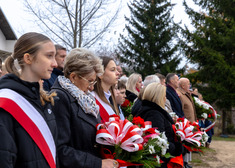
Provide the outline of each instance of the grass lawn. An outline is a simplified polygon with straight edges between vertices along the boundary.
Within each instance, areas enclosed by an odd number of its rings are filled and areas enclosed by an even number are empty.
[[[215,157],[214,157],[216,153],[216,151],[210,148],[204,148],[203,151],[202,155],[201,153],[194,153],[193,151],[192,156],[192,162],[191,160],[190,165],[192,165],[194,167],[209,167],[208,163],[206,162],[211,161],[218,159]]]

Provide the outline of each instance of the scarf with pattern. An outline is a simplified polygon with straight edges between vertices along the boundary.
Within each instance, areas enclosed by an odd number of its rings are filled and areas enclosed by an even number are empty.
[[[77,101],[78,103],[86,114],[90,114],[96,117],[96,119],[99,113],[99,107],[96,103],[95,98],[93,96],[88,90],[88,92],[87,94],[85,93],[76,86],[67,78],[63,76],[58,76],[58,80],[61,87],[68,91]]]

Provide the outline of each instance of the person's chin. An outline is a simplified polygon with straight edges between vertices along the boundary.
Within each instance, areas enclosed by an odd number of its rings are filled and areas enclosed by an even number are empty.
[[[46,75],[46,72],[44,78],[41,79],[50,79],[51,77],[51,73],[47,73]]]

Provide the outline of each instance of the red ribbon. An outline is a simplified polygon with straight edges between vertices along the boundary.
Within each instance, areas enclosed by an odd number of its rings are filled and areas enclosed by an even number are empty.
[[[109,159],[114,159],[116,154],[115,153],[111,154],[113,153],[109,150],[110,149],[104,148],[102,146],[101,151],[102,158]],[[142,164],[133,163],[118,159],[115,160],[118,161],[119,165],[119,167],[129,166],[133,166],[144,165]]]

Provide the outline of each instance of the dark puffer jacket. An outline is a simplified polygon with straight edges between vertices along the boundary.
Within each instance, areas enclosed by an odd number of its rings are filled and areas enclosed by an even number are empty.
[[[8,112],[1,108],[0,109],[0,136],[1,134],[0,143],[0,167],[5,168],[50,168],[46,160],[37,145],[25,130]],[[49,104],[42,106],[40,101],[39,92],[39,82],[32,82],[34,83],[24,81],[12,74],[8,74],[0,79],[0,89],[6,89],[4,88],[10,89],[18,93],[34,106],[34,107],[42,116],[45,120],[55,140],[56,140],[57,134],[56,124],[55,117],[53,113],[48,113],[48,109],[52,106]]]
[[[179,156],[183,151],[183,147],[181,143],[180,142],[176,142],[174,138],[175,138],[175,134],[172,127],[172,123],[173,125],[174,123],[170,115],[163,109],[155,103],[145,100],[142,101],[142,106],[140,110],[137,114],[136,116],[140,116],[142,118],[146,121],[151,121],[152,123],[152,127],[157,127],[157,129],[161,132],[165,132],[167,138],[169,143],[169,149],[166,151],[168,152],[172,155],[175,156]],[[164,162],[161,167],[167,167],[167,163],[169,162],[169,159],[161,158]]]

